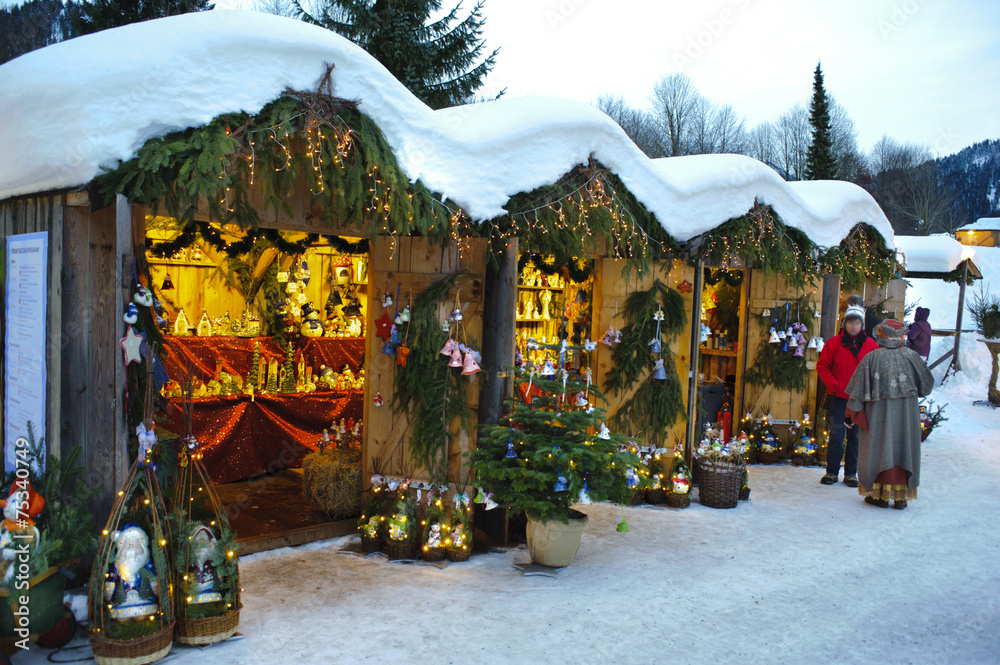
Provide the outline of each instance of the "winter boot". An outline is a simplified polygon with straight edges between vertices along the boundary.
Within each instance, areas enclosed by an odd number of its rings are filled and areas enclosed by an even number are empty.
[[[826,485],[832,485],[838,482],[838,476],[828,473],[821,478],[820,483]]]
[[[858,481],[857,476],[845,476],[843,483],[849,487],[853,488],[857,488],[859,484]]]

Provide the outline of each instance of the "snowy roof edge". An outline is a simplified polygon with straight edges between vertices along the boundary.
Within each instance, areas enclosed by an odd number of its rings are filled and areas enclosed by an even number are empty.
[[[27,54],[0,66],[0,114],[7,130],[0,134],[0,199],[86,185],[104,168],[131,158],[147,139],[185,128],[199,126],[226,112],[257,112],[287,89],[312,89],[328,61],[335,65],[334,84],[337,95],[359,101],[359,108],[381,128],[406,176],[455,201],[475,220],[483,221],[507,214],[503,207],[513,195],[549,185],[592,156],[614,172],[671,236],[679,240],[694,238],[751,209],[756,201],[771,207],[786,225],[799,229],[822,248],[836,245],[859,223],[871,224],[893,247],[893,231],[882,210],[866,191],[851,183],[832,181],[787,183],[762,162],[741,155],[707,155],[649,160],[619,126],[598,109],[582,102],[543,98],[508,99],[433,111],[417,99],[376,60],[351,42],[327,30],[299,21],[251,11],[213,10],[138,23],[69,40]]]

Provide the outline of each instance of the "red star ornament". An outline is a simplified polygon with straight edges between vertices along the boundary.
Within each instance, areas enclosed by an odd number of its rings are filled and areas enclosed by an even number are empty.
[[[383,312],[382,316],[374,321],[375,331],[376,335],[384,340],[388,340],[391,334],[392,321],[389,317],[387,312]]]
[[[133,327],[129,326],[125,337],[120,339],[120,345],[124,354],[126,366],[131,363],[136,363],[140,362],[141,358],[140,348],[144,340],[143,336],[137,333]]]

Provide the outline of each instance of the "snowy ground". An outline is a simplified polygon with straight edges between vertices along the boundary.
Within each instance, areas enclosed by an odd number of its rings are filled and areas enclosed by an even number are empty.
[[[625,508],[630,533],[614,531],[621,509],[608,505],[586,506],[591,519],[575,562],[555,578],[525,577],[511,565],[529,559],[524,549],[485,555],[441,569],[338,554],[341,539],[243,557],[241,567],[245,589],[240,640],[200,649],[175,647],[167,662],[252,665],[270,663],[547,663],[586,664],[676,662],[701,663],[996,663],[1000,657],[1000,449],[1000,412],[970,404],[984,397],[990,358],[981,344],[967,344],[963,354],[968,370],[935,394],[950,418],[924,443],[920,498],[902,512],[869,507],[846,485],[821,486],[819,468],[751,467],[752,500],[732,510],[713,510],[694,503],[688,510]],[[30,653],[15,656],[15,663],[43,663],[49,653],[33,645]],[[58,661],[90,653],[86,648],[56,655]]]

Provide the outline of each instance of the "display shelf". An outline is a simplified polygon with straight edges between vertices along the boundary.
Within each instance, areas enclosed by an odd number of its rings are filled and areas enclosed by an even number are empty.
[[[703,347],[700,347],[700,353],[704,355],[709,355],[730,357],[734,358],[737,356],[737,352],[733,350],[711,349]]]

